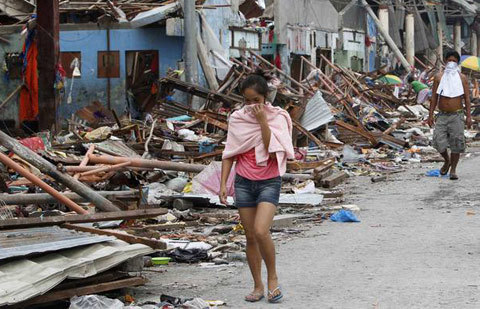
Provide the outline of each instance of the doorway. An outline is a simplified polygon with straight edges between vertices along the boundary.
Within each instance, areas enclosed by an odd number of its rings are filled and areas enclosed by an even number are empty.
[[[157,83],[159,76],[159,56],[157,50],[144,50],[140,51],[126,51],[126,83],[127,99],[139,112],[150,112],[156,103],[157,91]]]

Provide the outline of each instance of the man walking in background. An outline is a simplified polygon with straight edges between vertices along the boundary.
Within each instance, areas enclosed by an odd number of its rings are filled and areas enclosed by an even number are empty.
[[[467,128],[471,128],[472,121],[471,116],[470,95],[469,84],[467,79],[459,70],[458,64],[460,60],[460,56],[455,50],[447,53],[445,58],[446,62],[445,70],[435,76],[429,114],[428,123],[432,128],[435,123],[433,141],[433,145],[436,149],[443,157],[445,162],[440,171],[441,175],[446,175],[450,170],[450,180],[458,180],[456,169],[460,156],[465,150],[465,138],[464,134],[465,122],[465,112]],[[439,112],[435,120],[434,114],[438,104]],[[450,156],[447,148],[450,148]]]

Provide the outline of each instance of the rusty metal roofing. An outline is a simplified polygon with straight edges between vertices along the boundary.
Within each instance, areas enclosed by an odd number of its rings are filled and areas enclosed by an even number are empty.
[[[68,248],[72,248],[87,245],[113,240],[116,237],[106,236],[102,236],[65,229],[57,226],[45,227],[8,230],[0,231],[0,260],[15,257],[22,257],[37,253],[50,252]]]

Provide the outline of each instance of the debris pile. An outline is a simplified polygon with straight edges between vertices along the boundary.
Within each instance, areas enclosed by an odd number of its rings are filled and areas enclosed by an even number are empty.
[[[7,260],[15,257],[21,238],[34,229],[49,236],[56,232],[67,237],[72,233],[81,239],[78,246],[88,244],[100,250],[106,245],[132,253],[92,273],[79,275],[76,266],[67,263],[57,272],[71,272],[66,277],[58,278],[52,285],[56,290],[39,289],[14,300],[15,289],[9,290],[6,296],[0,295],[0,305],[25,301],[30,305],[90,294],[92,290],[99,292],[145,283],[144,278],[119,275],[118,264],[134,257],[149,255],[140,261],[140,269],[153,270],[158,263],[199,263],[203,268],[246,262],[244,230],[233,205],[233,172],[228,182],[229,205],[221,205],[218,197],[221,169],[221,156],[227,135],[229,115],[244,104],[238,86],[247,75],[260,69],[269,73],[271,92],[268,100],[290,112],[295,131],[293,137],[296,160],[288,163],[281,194],[279,212],[274,221],[273,234],[276,239],[288,239],[302,234],[307,226],[294,223],[318,224],[335,213],[331,220],[339,222],[359,221],[353,213],[360,211],[356,205],[344,205],[343,191],[335,189],[350,177],[359,175],[371,177],[373,183],[388,180],[388,175],[402,171],[411,163],[432,162],[441,159],[431,146],[432,130],[423,123],[429,113],[400,78],[380,72],[361,74],[335,65],[322,55],[322,71],[303,57],[306,78],[297,81],[253,51],[245,49],[240,60],[231,58],[232,64],[224,79],[216,81],[219,87],[206,88],[181,80],[182,71],[173,71],[156,82],[157,96],[151,109],[140,119],[133,119],[130,114],[118,115],[98,101],[76,112],[68,122],[68,129],[55,135],[45,132],[19,141],[0,131],[2,173],[0,179],[1,200],[0,213],[0,258],[8,261],[0,266],[0,271],[7,272],[21,262]],[[58,247],[46,237],[42,250],[25,248],[25,254],[53,254],[66,247]],[[95,259],[86,252],[72,246],[68,249],[79,259]],[[427,69],[417,73],[425,83],[430,84],[435,70]],[[191,106],[195,99],[203,108],[195,110]],[[73,288],[71,282],[85,282],[83,287]],[[471,138],[477,137],[476,131],[467,131]],[[82,303],[85,299],[75,298],[72,303]],[[110,245],[113,238],[118,245]]]

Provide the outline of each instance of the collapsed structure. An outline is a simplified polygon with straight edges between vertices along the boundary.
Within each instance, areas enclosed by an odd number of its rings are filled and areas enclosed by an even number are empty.
[[[343,203],[344,191],[336,189],[349,177],[366,174],[375,182],[388,180],[391,174],[403,171],[410,163],[433,162],[441,159],[430,145],[432,132],[424,123],[428,110],[416,98],[406,80],[412,75],[431,87],[433,76],[442,65],[442,49],[449,46],[476,55],[477,4],[463,1],[433,4],[425,2],[386,2],[378,7],[368,2],[305,1],[294,6],[287,0],[265,1],[258,0],[234,1],[218,0],[196,1],[194,57],[185,57],[193,51],[183,46],[189,25],[183,22],[185,8],[180,1],[59,1],[57,17],[60,21],[53,111],[42,99],[42,63],[34,56],[41,47],[41,17],[30,16],[36,10],[33,1],[0,1],[3,22],[26,24],[0,27],[0,40],[5,46],[3,50],[5,81],[0,86],[3,130],[0,134],[2,173],[0,181],[0,275],[0,305],[27,305],[45,303],[142,284],[146,282],[143,277],[126,275],[124,270],[139,271],[144,265],[142,256],[170,257],[179,262],[207,261],[219,264],[230,262],[231,252],[244,251],[244,237],[230,197],[230,206],[219,205],[220,161],[228,129],[228,116],[244,103],[237,87],[247,75],[261,69],[270,73],[270,102],[289,111],[293,122],[296,160],[288,163],[274,229],[284,235],[298,234],[290,222],[321,222],[338,209],[359,210]],[[471,68],[467,73],[471,80],[474,108],[479,96],[477,73]],[[477,130],[466,131],[471,141],[477,138]],[[41,133],[32,132],[45,127],[44,116],[51,120]],[[460,20],[451,14],[462,13]],[[31,276],[31,269],[40,275]]]

